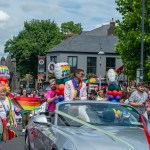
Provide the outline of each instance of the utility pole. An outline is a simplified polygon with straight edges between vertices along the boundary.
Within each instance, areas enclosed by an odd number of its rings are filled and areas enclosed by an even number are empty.
[[[145,0],[142,0],[142,31],[141,44],[141,57],[140,70],[140,82],[143,82],[143,67],[144,53],[144,10]]]

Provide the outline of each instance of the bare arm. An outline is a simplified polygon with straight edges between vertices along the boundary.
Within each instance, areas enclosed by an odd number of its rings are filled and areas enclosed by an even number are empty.
[[[58,98],[58,96],[55,96],[51,98],[47,98],[47,102],[51,102]]]
[[[15,129],[17,126],[17,124],[15,116],[15,112],[13,110],[12,112],[12,116]]]
[[[133,102],[129,102],[130,105],[134,107],[137,107],[144,106],[144,104],[141,104]]]

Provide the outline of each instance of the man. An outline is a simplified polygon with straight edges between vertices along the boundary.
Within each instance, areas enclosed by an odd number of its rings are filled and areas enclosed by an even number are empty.
[[[138,83],[137,88],[137,90],[133,92],[129,98],[129,104],[137,109],[141,114],[145,114],[146,110],[145,109],[145,103],[148,97],[148,95],[145,91],[144,93],[144,87],[143,83]]]
[[[80,100],[87,100],[87,97],[86,84],[82,81],[84,76],[84,71],[81,69],[77,69],[74,74],[74,78],[73,79],[66,82],[65,85],[64,93],[65,101]]]
[[[47,109],[50,113],[51,112],[55,110],[55,100],[58,99],[59,96],[56,95],[56,83],[55,79],[51,79],[50,82],[50,89],[51,90],[47,91],[46,95],[47,101]]]

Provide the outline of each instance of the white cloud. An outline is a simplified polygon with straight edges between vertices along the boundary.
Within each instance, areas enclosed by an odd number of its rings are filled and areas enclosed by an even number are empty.
[[[16,35],[20,32],[19,31],[23,29],[23,25],[24,21],[29,21],[32,19],[37,19],[42,20],[49,19],[53,20],[59,25],[64,22],[73,21],[76,23],[81,23],[83,28],[83,30],[88,31],[87,30],[96,28],[107,22],[109,23],[111,19],[112,18],[116,19],[115,20],[120,18],[120,16],[115,9],[116,5],[114,0],[104,0],[106,1],[98,0],[31,0],[0,0],[0,41],[0,45],[3,45],[5,44],[6,40],[12,38],[12,36]],[[2,47],[0,46],[0,53],[4,48],[4,46]],[[18,5],[13,5],[16,4]]]
[[[9,16],[7,13],[1,10],[0,11],[0,21],[4,21],[8,20]]]

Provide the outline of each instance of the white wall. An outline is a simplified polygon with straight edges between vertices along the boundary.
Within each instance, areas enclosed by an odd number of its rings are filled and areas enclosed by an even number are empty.
[[[83,69],[85,72],[86,74],[87,68],[87,57],[97,57],[97,65],[96,63],[97,69],[97,76],[101,75],[100,74],[100,56],[97,54],[88,54],[72,53],[73,54],[69,53],[65,53],[67,54],[61,53],[63,54],[59,53],[58,54],[56,53],[48,53],[46,57],[47,61],[46,66],[47,64],[46,69],[46,74],[48,78],[48,72],[47,67],[50,61],[50,56],[57,56],[57,61],[60,62],[67,62],[68,60],[68,56],[76,56],[78,57],[78,61],[77,68]],[[115,57],[116,59],[116,69],[122,65],[122,61],[120,56],[118,55],[111,55],[105,54],[101,56],[101,69],[102,73],[101,71],[102,78],[106,73],[106,57]],[[46,79],[48,79],[47,77]]]

